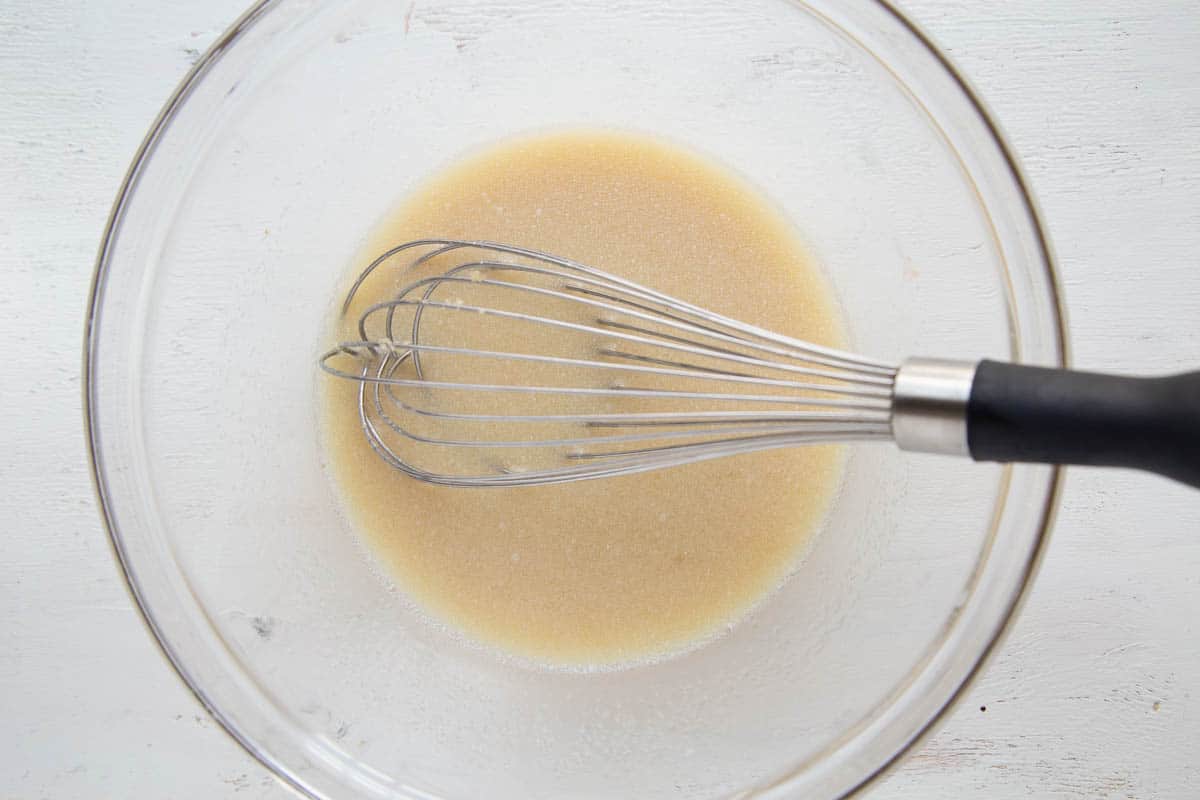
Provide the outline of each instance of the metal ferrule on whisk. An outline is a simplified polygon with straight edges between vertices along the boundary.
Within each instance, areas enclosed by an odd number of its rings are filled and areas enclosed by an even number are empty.
[[[891,427],[893,438],[902,450],[964,456],[969,455],[967,417],[968,404],[977,366],[976,362],[929,358],[911,358],[904,362],[896,373],[893,389]]]

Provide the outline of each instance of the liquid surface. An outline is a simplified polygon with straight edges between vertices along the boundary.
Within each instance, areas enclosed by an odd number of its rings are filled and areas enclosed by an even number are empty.
[[[837,447],[806,447],[745,455],[621,478],[521,489],[465,489],[425,485],[394,470],[373,453],[360,428],[354,383],[323,378],[323,426],[331,471],[353,523],[405,592],[433,616],[488,644],[535,661],[563,665],[617,664],[668,654],[712,635],[745,613],[787,575],[822,519],[839,481],[841,458]],[[494,240],[566,256],[746,322],[814,342],[839,346],[841,328],[828,287],[794,232],[778,211],[736,177],[688,152],[657,140],[609,132],[568,132],[510,141],[471,156],[430,178],[380,224],[365,254],[352,265],[346,284],[378,253],[402,241],[431,237]],[[336,322],[330,338],[355,339],[354,322],[365,305],[392,297],[410,278],[384,268],[364,284],[349,315]]]

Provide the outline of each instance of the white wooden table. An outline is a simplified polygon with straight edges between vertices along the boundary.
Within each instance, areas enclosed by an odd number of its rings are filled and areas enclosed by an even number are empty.
[[[239,12],[243,0],[0,1],[0,435],[0,798],[283,798],[291,795],[210,720],[153,646],[123,587],[94,507],[82,434],[79,369],[82,315],[96,247],[113,194],[147,125],[192,61]],[[1200,365],[1200,2],[1112,0],[905,0],[904,7],[953,57],[997,113],[1031,176],[1060,256],[1076,363],[1083,367],[1154,372]],[[1150,476],[1072,470],[1049,552],[1034,591],[1000,655],[939,733],[869,795],[874,798],[1127,798],[1196,798],[1200,787],[1200,495]]]

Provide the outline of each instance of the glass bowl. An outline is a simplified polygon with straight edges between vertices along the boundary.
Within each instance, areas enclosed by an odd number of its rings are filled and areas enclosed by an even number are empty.
[[[996,357],[1058,366],[1064,362],[1064,336],[1049,248],[1025,184],[994,126],[963,81],[915,28],[885,3],[765,0],[697,4],[683,0],[534,0],[513,4],[481,0],[281,0],[257,4],[201,59],[154,124],[119,194],[97,267],[86,338],[86,410],[95,477],[108,528],[133,594],[169,659],[213,715],[258,759],[308,797],[425,800],[591,798],[779,798],[840,796],[860,787],[898,758],[944,713],[996,644],[1035,568],[1054,505],[1058,474],[1046,467],[978,465],[872,445],[850,448],[842,490],[813,545],[790,579],[747,618],[705,647],[639,668],[593,672],[541,670],[501,659],[424,620],[365,552],[341,516],[316,434],[317,362],[340,282],[380,215],[433,170],[478,145],[530,130],[601,126],[658,134],[729,165],[758,186],[794,220],[838,292],[854,348],[875,356]]]

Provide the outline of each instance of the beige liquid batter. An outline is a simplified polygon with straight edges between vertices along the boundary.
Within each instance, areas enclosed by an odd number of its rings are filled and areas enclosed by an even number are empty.
[[[529,659],[561,665],[613,664],[666,654],[712,635],[747,611],[787,575],[821,521],[840,480],[840,449],[833,447],[790,448],[620,478],[527,489],[461,489],[422,484],[392,469],[371,451],[358,424],[356,387],[349,381],[323,380],[323,420],[331,472],[358,531],[395,575],[398,585],[430,613],[479,640]],[[365,256],[351,267],[355,276],[369,258],[398,242],[427,237],[499,240],[570,257],[738,319],[814,342],[839,346],[841,326],[827,285],[783,216],[742,181],[696,156],[655,139],[609,132],[567,132],[513,140],[473,155],[431,178],[381,223]],[[365,283],[351,316],[337,322],[334,336],[350,340],[357,309],[390,296],[407,281],[394,271]]]

